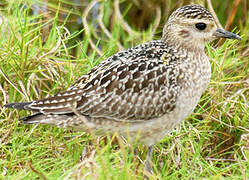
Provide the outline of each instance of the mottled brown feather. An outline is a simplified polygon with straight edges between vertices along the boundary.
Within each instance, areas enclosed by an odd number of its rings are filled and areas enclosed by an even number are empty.
[[[179,90],[177,83],[178,72],[172,64],[176,61],[173,55],[173,51],[163,42],[159,40],[134,47],[135,48],[121,52],[109,58],[85,75],[66,91],[55,96],[40,100],[34,102],[27,107],[28,109],[50,114],[60,114],[73,112],[75,109],[83,115],[87,115],[91,117],[116,118],[120,118],[123,120],[140,120],[158,117],[173,110],[175,105]],[[166,52],[170,58],[167,65],[163,63],[163,59],[159,58]],[[160,101],[156,101],[152,106],[151,103],[155,97],[163,96]],[[164,94],[161,94],[161,89],[164,89]],[[160,51],[158,51],[157,46],[161,47]]]

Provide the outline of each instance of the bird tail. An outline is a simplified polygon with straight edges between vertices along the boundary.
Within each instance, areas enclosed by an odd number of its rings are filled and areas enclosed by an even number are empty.
[[[30,115],[20,119],[24,124],[52,124],[57,125],[58,122],[64,120],[66,120],[73,117],[75,115],[71,114],[67,114],[58,116],[59,115],[47,114],[40,113],[36,113],[31,115]]]
[[[48,124],[55,125],[61,127],[72,127],[77,126],[77,123],[84,123],[89,121],[89,117],[86,115],[74,114],[76,113],[72,112],[61,114],[62,113],[58,114],[48,113],[39,112],[39,109],[34,109],[29,106],[33,102],[26,102],[24,103],[13,103],[5,104],[4,107],[9,108],[20,109],[36,111],[36,113],[32,115],[30,115],[21,119],[20,120],[25,124]],[[87,125],[85,129],[86,131],[88,130]],[[81,127],[81,130],[85,128]]]
[[[55,125],[61,127],[71,127],[75,126],[74,121],[74,119],[76,119],[79,117],[74,114],[75,113],[71,113],[60,115],[50,114],[36,113],[35,114],[25,117],[21,119],[20,120],[25,124],[46,124]]]
[[[27,106],[31,104],[33,102],[25,102],[23,103],[13,103],[5,104],[4,107],[9,108],[17,109],[21,109],[28,110]]]
[[[40,123],[40,122],[44,117],[45,116],[41,113],[35,113],[37,114],[30,115],[20,119],[24,124],[35,124]]]
[[[38,113],[19,119],[25,124],[47,124],[54,125],[58,127],[67,128],[72,128],[77,129],[83,131],[89,131],[90,128],[87,125],[83,126],[79,126],[78,122],[79,123],[83,123],[78,120],[79,117],[73,113],[63,114],[58,115],[54,114],[47,114]],[[82,120],[83,118],[87,121],[88,119],[88,117],[82,116]]]

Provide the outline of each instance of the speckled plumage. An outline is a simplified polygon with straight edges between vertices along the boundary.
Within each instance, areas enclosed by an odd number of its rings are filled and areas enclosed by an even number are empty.
[[[115,54],[102,62],[88,73],[84,75],[73,85],[66,91],[45,99],[27,103],[15,103],[7,104],[6,107],[30,110],[37,112],[36,114],[27,117],[22,120],[26,123],[32,123],[51,124],[66,128],[71,127],[79,130],[88,131],[93,131],[99,134],[103,134],[107,132],[116,132],[125,136],[129,135],[131,140],[139,135],[140,141],[148,145],[151,145],[157,142],[175,126],[187,117],[193,110],[197,104],[203,91],[207,88],[211,74],[211,70],[209,60],[205,53],[204,48],[205,43],[215,38],[217,29],[212,16],[205,8],[195,5],[188,5],[176,10],[170,17],[164,28],[162,39],[142,44]],[[206,30],[199,30],[195,28],[195,23],[205,23],[207,27]],[[229,38],[235,38],[235,35]]]

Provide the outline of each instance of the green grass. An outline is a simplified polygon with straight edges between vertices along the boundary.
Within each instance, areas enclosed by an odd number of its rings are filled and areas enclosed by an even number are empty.
[[[78,78],[107,57],[113,54],[123,47],[127,48],[152,39],[153,26],[149,26],[143,33],[131,28],[135,33],[129,34],[118,17],[112,17],[112,1],[107,1],[99,3],[103,9],[103,24],[109,28],[110,37],[100,28],[96,29],[96,25],[87,18],[89,27],[68,34],[64,26],[71,15],[64,22],[59,20],[59,12],[47,20],[41,15],[34,15],[30,14],[31,2],[26,1],[26,7],[22,6],[23,0],[5,5],[5,11],[2,11],[2,18],[0,44],[0,179],[79,179],[84,177],[88,179],[144,179],[143,162],[146,156],[146,148],[141,145],[132,147],[122,143],[117,137],[98,137],[80,132],[76,132],[55,127],[38,125],[24,125],[17,120],[30,112],[1,108],[6,102],[23,102],[45,97],[66,89]],[[248,48],[249,28],[249,21],[239,27],[243,40],[239,42],[234,40],[228,40],[214,51],[211,46],[207,46],[207,52],[211,60],[213,74],[209,87],[202,97],[193,114],[188,117],[186,121],[176,128],[159,143],[158,143],[154,153],[155,174],[150,179],[199,179],[203,178],[212,179],[247,179],[249,175],[249,113],[248,109],[249,93],[249,55],[244,52]],[[122,14],[128,19],[125,15],[131,11],[131,5],[129,4],[123,8]],[[99,47],[99,51],[91,45]],[[47,32],[48,24],[51,29]],[[156,36],[160,35],[160,29]],[[84,34],[89,31],[88,35]]]

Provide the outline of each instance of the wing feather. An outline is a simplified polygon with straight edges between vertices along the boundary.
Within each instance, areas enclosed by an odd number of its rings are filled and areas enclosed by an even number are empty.
[[[15,105],[17,108],[25,105],[25,109],[36,111],[45,114],[65,114],[77,111],[83,115],[91,117],[107,119],[114,119],[122,121],[140,120],[144,120],[158,117],[170,112],[175,108],[176,102],[180,88],[178,84],[178,78],[179,72],[175,65],[177,58],[171,55],[174,51],[167,48],[163,41],[153,41],[155,42],[146,43],[116,54],[112,56],[95,67],[88,73],[84,75],[72,86],[66,91],[51,97],[21,105]]]

